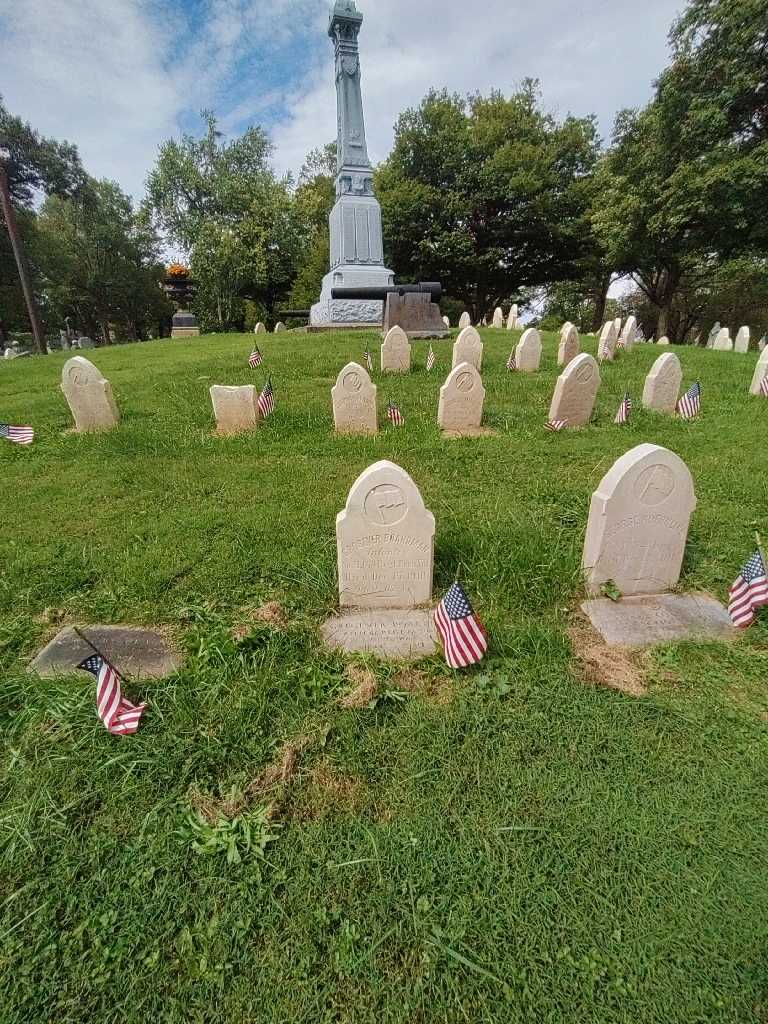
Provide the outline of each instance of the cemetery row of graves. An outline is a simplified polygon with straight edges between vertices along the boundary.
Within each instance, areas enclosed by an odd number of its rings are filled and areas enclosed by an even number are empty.
[[[236,1018],[319,1020],[328,1009],[341,1018],[411,1020],[431,1004],[513,1020],[575,1008],[574,1020],[748,1020],[763,992],[754,957],[767,911],[759,821],[765,816],[765,612],[743,633],[720,618],[716,634],[628,653],[601,640],[580,609],[587,590],[595,601],[613,583],[630,602],[635,581],[650,578],[671,597],[706,596],[721,605],[765,522],[763,356],[637,345],[605,351],[605,339],[470,329],[447,341],[416,342],[369,333],[216,336],[89,352],[94,364],[68,353],[8,364],[0,381],[3,420],[34,427],[33,444],[3,444],[1,613],[4,753],[0,810],[5,877],[0,886],[3,978],[14,1020],[59,1017],[205,1019],[212,1005]],[[126,670],[122,694],[144,710],[135,735],[111,736],[95,712],[93,676],[77,671],[38,677],[28,661],[64,628],[98,623],[157,628],[180,656],[177,669],[154,680]],[[488,640],[477,667],[452,669],[430,613],[458,577]],[[417,661],[402,663],[359,648],[405,637]],[[697,415],[680,416],[678,404],[694,381],[702,384]],[[626,392],[635,398],[627,422],[613,423]],[[269,381],[274,407],[258,408]],[[403,422],[378,418],[392,404]]]

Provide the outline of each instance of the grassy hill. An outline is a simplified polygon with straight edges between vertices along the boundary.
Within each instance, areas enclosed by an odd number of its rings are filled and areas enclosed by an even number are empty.
[[[704,414],[691,424],[637,410],[629,428],[611,424],[626,386],[639,406],[643,378],[661,349],[644,346],[606,367],[592,426],[554,436],[543,429],[556,376],[556,336],[547,335],[540,374],[509,374],[503,366],[518,332],[484,331],[485,421],[496,437],[444,442],[435,424],[439,389],[450,367],[450,344],[436,343],[437,367],[424,371],[426,343],[416,343],[412,375],[383,379],[377,372],[381,433],[370,439],[333,437],[330,389],[342,364],[380,343],[376,333],[260,337],[266,365],[253,372],[246,364],[253,338],[230,335],[85,352],[111,381],[124,420],[118,430],[101,436],[75,436],[58,382],[66,354],[0,364],[0,420],[35,426],[34,447],[0,444],[0,1018],[5,1022],[454,1022],[767,1022],[768,895],[765,823],[768,816],[768,615],[732,644],[673,644],[633,658],[591,648],[578,618],[580,554],[591,492],[617,457],[645,440],[670,447],[690,466],[698,497],[680,586],[724,596],[752,546],[755,525],[768,532],[767,401],[747,396],[756,356],[679,349],[687,385],[701,378]],[[324,651],[316,628],[336,605],[334,519],[358,473],[382,457],[408,470],[437,520],[435,595],[450,585],[457,567],[492,639],[491,656],[475,670],[454,674],[436,656],[410,670]],[[127,687],[151,705],[135,738],[111,738],[95,717],[92,687],[84,676],[42,681],[23,673],[30,655],[66,622],[162,623],[186,650],[185,668],[171,679]],[[257,432],[227,440],[213,437],[209,385],[263,383],[272,374],[278,410]],[[407,425],[395,430],[383,417],[389,397],[400,403]],[[631,694],[594,684],[619,681]]]

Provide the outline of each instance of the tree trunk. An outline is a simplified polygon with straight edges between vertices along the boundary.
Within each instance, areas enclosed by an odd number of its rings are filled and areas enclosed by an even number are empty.
[[[105,347],[111,345],[111,339],[110,334],[109,323],[107,318],[101,318],[101,328],[103,335],[104,343]]]
[[[12,206],[7,174],[2,162],[0,162],[0,203],[2,207],[7,230],[9,235],[15,258],[33,335],[35,346],[39,354],[48,354],[36,302],[32,289],[24,252],[23,243],[19,233],[14,210]]]
[[[608,293],[610,286],[610,275],[607,275],[600,279],[593,291],[592,296],[595,307],[594,315],[591,329],[596,333],[600,331],[603,326]]]

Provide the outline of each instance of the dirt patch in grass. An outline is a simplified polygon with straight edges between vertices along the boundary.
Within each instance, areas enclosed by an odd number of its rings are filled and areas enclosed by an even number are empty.
[[[389,684],[392,689],[404,691],[438,704],[448,704],[454,697],[454,686],[449,678],[441,676],[431,676],[422,670],[408,667],[400,670],[392,677]]]
[[[294,791],[290,815],[301,820],[315,820],[334,815],[354,815],[359,813],[365,802],[365,786],[361,779],[343,773],[325,758],[311,769],[301,781],[301,785]]]
[[[248,607],[240,610],[240,621],[232,630],[232,638],[238,642],[244,640],[252,633],[254,625],[267,625],[275,629],[283,630],[290,624],[286,611],[278,601],[271,601],[257,608]]]
[[[578,620],[568,631],[575,657],[579,663],[583,680],[591,684],[611,688],[632,696],[643,696],[647,694],[646,674],[643,663],[644,657],[643,652],[621,647],[609,647],[585,620]]]
[[[348,709],[359,709],[367,707],[377,694],[378,682],[372,670],[364,666],[356,664],[351,664],[346,667],[346,675],[352,687],[350,691],[340,697],[338,702],[341,707]]]

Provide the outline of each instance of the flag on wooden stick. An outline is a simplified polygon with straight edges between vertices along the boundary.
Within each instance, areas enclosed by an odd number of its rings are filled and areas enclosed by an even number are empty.
[[[426,363],[426,368],[427,372],[431,371],[435,364],[436,360],[434,352],[431,344],[430,344],[427,356]]]
[[[34,439],[34,431],[32,427],[28,426],[18,426],[4,423],[0,423],[0,437],[5,438],[12,442],[22,445],[28,445],[32,443]]]
[[[365,356],[366,366],[369,373],[373,373],[373,362],[372,358],[371,353],[368,346],[365,351]]]
[[[679,400],[676,407],[676,411],[681,418],[687,420],[695,418],[700,413],[701,403],[701,385],[697,380]]]
[[[91,673],[96,679],[96,699],[98,716],[111,734],[120,735],[128,735],[136,732],[142,715],[147,704],[134,705],[124,698],[121,691],[121,678],[117,670],[99,654],[93,653],[76,667]]]
[[[768,375],[767,375],[761,379],[759,391],[760,395],[768,398]]]
[[[515,356],[515,350],[512,350],[510,354],[506,364],[506,368],[511,371],[515,371],[517,369],[516,365]]]
[[[762,551],[757,550],[742,569],[729,591],[729,602],[728,609],[732,620],[737,627],[746,628],[754,622],[757,609],[768,604],[768,577]]]
[[[615,418],[614,423],[618,425],[625,425],[629,423],[632,407],[631,397],[628,391],[625,393]]]
[[[249,366],[254,369],[263,363],[263,358],[257,345],[249,356]]]
[[[391,423],[395,426],[403,426],[405,422],[404,418],[398,406],[391,401],[388,403],[387,416]]]
[[[487,635],[482,624],[475,614],[465,591],[457,580],[451,587],[441,601],[434,613],[434,621],[443,643],[446,661],[452,668],[462,668],[479,662],[487,651],[488,645]]]
[[[262,419],[265,419],[274,412],[275,406],[274,393],[270,377],[257,400],[257,407]]]
[[[567,420],[562,420],[555,419],[549,420],[545,423],[545,429],[546,429],[552,432],[561,432],[567,425]]]

